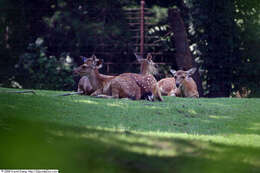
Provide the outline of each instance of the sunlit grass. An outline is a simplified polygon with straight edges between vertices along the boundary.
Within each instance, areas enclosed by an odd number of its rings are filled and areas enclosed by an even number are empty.
[[[58,168],[64,172],[166,172],[260,172],[260,99],[238,99],[226,98],[210,99],[206,98],[192,99],[164,97],[165,102],[155,102],[92,98],[88,96],[75,96],[59,97],[55,96],[66,92],[36,90],[36,95],[28,93],[24,94],[5,93],[11,89],[0,88],[0,135],[1,139],[0,150],[0,165],[9,168]]]

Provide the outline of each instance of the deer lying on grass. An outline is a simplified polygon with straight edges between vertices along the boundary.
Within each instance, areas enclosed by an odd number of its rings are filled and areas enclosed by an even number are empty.
[[[117,90],[119,90],[116,88],[120,85],[122,91],[122,86],[126,87],[124,89],[125,91],[129,90],[129,94],[133,97],[133,95],[138,96],[137,99],[139,96],[139,89],[141,93],[141,98],[146,98],[147,95],[149,100],[159,99],[157,100],[162,101],[163,101],[163,99],[160,92],[158,87],[157,82],[153,75],[147,74],[126,73],[123,73],[111,81],[111,85],[108,85],[109,88],[110,86],[112,91]],[[140,62],[141,64],[141,69],[143,68],[147,68],[151,70],[152,71],[156,71],[154,65],[154,63],[144,64],[144,62]],[[125,81],[123,85],[121,81]],[[117,83],[118,86],[112,84]],[[129,89],[130,86],[133,89]],[[134,91],[134,93],[130,92]],[[106,89],[106,87],[103,88]],[[148,57],[149,59],[149,54]],[[128,79],[128,84],[127,82]]]
[[[87,95],[90,95],[98,89],[104,85],[98,81],[94,79],[96,78],[92,75],[86,76],[85,72],[82,73],[82,69],[84,72],[84,69],[87,67],[85,66],[93,67],[97,64],[99,60],[97,59],[95,55],[92,55],[92,57],[88,59],[85,57],[83,57],[84,64],[81,66],[75,69],[74,70],[74,74],[76,74],[82,76],[78,84],[78,92],[82,92]],[[110,80],[115,77],[113,76],[105,75],[101,74],[99,74],[100,77],[109,80]],[[96,69],[102,68],[101,67],[101,66],[96,67]]]
[[[139,57],[136,53],[135,55],[137,59],[141,64],[141,66],[140,70],[141,74],[145,74],[147,75],[149,74],[156,75],[158,72],[157,68],[155,68],[155,64],[152,60],[152,56],[150,53],[146,56],[148,57],[145,59],[140,56]],[[160,91],[162,95],[169,96],[175,96],[176,85],[175,84],[175,80],[172,76],[171,78],[166,78],[162,79],[158,82],[157,83]]]
[[[235,93],[235,97],[240,98],[246,98],[251,94],[251,90],[245,87],[243,87]]]
[[[157,74],[158,72],[157,68],[155,66],[157,65],[152,61],[152,57],[151,53],[148,53],[146,59],[143,58],[135,53],[135,55],[137,59],[140,64],[140,74],[130,73],[125,73],[121,75],[130,75],[137,83],[141,88],[142,98],[144,98],[148,97],[148,100],[152,100],[157,99],[160,101],[164,101],[163,100],[160,90],[158,86],[157,81],[153,75]]]
[[[56,96],[66,96],[78,94],[89,95],[93,93],[97,87],[98,86],[92,86],[92,85],[89,80],[88,77],[83,75],[79,73],[78,72],[77,68],[73,70],[74,75],[78,75],[81,76],[80,81],[79,79],[78,85],[77,92],[68,93],[59,95]],[[83,61],[84,62],[85,62],[87,58],[82,56],[80,56]]]
[[[156,91],[156,86],[154,80],[157,82],[153,76],[149,75],[145,75],[130,73],[124,73],[118,76],[115,76],[108,78],[105,77],[98,72],[98,69],[102,67],[102,61],[96,58],[97,57],[94,57],[87,59],[85,63],[76,69],[79,71],[77,72],[82,74],[87,75],[89,79],[91,84],[94,83],[99,84],[100,88],[95,91],[95,92],[90,95],[94,96],[106,98],[122,98],[139,99],[146,94],[152,93],[155,97],[162,101],[162,99],[160,93],[159,94],[157,89]]]
[[[175,92],[177,88],[176,89],[175,78],[173,77],[166,77],[168,78],[164,78],[159,81],[158,80],[158,85],[160,90],[162,94],[162,95],[169,96],[176,96]]]
[[[103,63],[102,60],[97,59],[95,55],[90,58],[86,59],[84,64],[75,69],[75,72],[82,75],[86,75],[88,78],[92,86],[95,86],[95,92],[94,92],[90,95],[93,96],[105,98],[128,98],[136,100],[139,100],[141,97],[141,91],[135,81],[127,76],[125,77],[113,76],[109,76],[101,74],[97,71],[101,68]]]
[[[186,71],[180,70],[176,71],[171,69],[170,71],[173,75],[176,81],[176,84],[177,88],[175,92],[176,96],[185,97],[198,98],[199,96],[198,89],[197,91],[197,86],[195,82],[190,76],[194,74],[196,72],[196,68],[191,68],[191,69]]]

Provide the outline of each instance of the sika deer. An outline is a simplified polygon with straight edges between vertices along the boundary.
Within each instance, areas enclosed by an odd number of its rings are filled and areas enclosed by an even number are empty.
[[[81,77],[78,83],[78,85],[77,92],[68,93],[56,95],[59,96],[66,96],[78,94],[89,95],[94,92],[94,90],[87,76],[82,75],[79,73],[77,68],[73,70],[73,73],[76,75],[82,76]],[[85,63],[85,60],[88,58],[81,56],[82,59]]]
[[[157,68],[155,68],[155,64],[156,65],[152,60],[152,56],[149,52],[146,59],[144,59],[136,54],[135,55],[137,59],[141,64],[141,66],[140,70],[141,74],[145,74],[147,75],[149,74],[156,75],[158,72]],[[172,76],[172,78],[166,78],[162,79],[158,82],[157,83],[160,91],[162,95],[169,96],[175,96],[176,85],[175,84],[175,80]]]
[[[141,99],[138,97],[144,98],[148,95],[153,95],[147,98],[150,100],[158,99],[159,101],[163,101],[161,94],[158,88],[156,79],[151,75],[147,75],[131,73],[123,73],[111,81],[111,84],[106,85],[103,89],[103,92],[97,91],[95,92],[96,96],[98,92],[107,94],[107,93],[112,94],[113,97],[118,97],[118,93],[123,93],[120,95],[127,95],[128,99],[129,98]],[[156,70],[152,67],[147,67],[147,68]],[[151,66],[155,64],[149,64]],[[110,90],[113,93],[109,93]],[[140,64],[143,65],[143,63]]]
[[[150,100],[154,100],[153,96],[154,97],[160,101],[163,101],[163,99],[161,95],[161,93],[158,86],[157,81],[153,75],[157,74],[158,72],[157,68],[155,66],[157,65],[152,61],[152,57],[151,53],[148,53],[146,59],[143,58],[135,53],[135,55],[137,59],[140,64],[140,73],[142,74],[136,74],[132,73],[131,75],[142,89],[142,96],[144,97],[148,96],[149,101]]]
[[[141,90],[140,88],[133,79],[128,76],[123,77],[121,76],[109,76],[100,74],[98,70],[102,67],[102,60],[97,59],[94,55],[92,57],[86,60],[84,64],[77,68],[77,72],[88,77],[92,86],[95,86],[95,92],[90,95],[93,96],[107,98],[131,98],[129,99],[139,100],[141,97]]]
[[[91,83],[88,77],[83,74],[80,72],[80,68],[76,68],[75,70],[74,68],[74,74],[82,76],[81,77],[81,79],[79,80],[77,92],[75,93],[80,94],[89,95],[93,93],[93,92],[99,88],[99,84],[94,82]],[[84,63],[88,63],[86,57],[81,56],[82,59]],[[113,76],[103,75],[104,77],[109,78]],[[93,54],[91,58],[95,57],[94,56]]]
[[[158,88],[156,79],[151,75],[144,75],[132,73],[124,73],[118,76],[110,78],[104,78],[98,71],[98,70],[102,65],[102,61],[101,61],[96,58],[91,58],[86,61],[86,63],[79,67],[80,74],[81,73],[83,73],[88,76],[89,79],[91,83],[94,83],[99,84],[100,88],[95,91],[95,92],[91,94],[91,96],[95,96],[109,98],[125,98],[125,97],[133,99],[140,99],[141,97],[142,96],[147,95],[151,93],[155,96],[155,98],[160,100],[161,101],[163,100],[160,93]]]
[[[166,77],[168,78],[164,78],[159,81],[158,80],[158,85],[160,90],[162,94],[162,95],[167,96],[176,96],[175,93],[176,89],[175,78],[173,77]]]
[[[175,91],[176,96],[184,97],[188,97],[197,98],[199,97],[199,92],[198,94],[197,86],[195,82],[190,76],[194,74],[196,72],[196,68],[191,68],[190,70],[186,71],[180,70],[176,71],[174,70],[170,70],[170,71],[173,75],[176,81],[176,87],[177,85],[176,93]]]
[[[140,64],[140,74],[145,75],[155,75],[159,72],[158,71],[156,67],[156,64],[152,61],[152,57],[151,53],[148,53],[146,59],[143,58],[135,53],[136,58]]]

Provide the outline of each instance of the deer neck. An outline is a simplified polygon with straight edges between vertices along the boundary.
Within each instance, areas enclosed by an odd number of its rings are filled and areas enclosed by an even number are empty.
[[[98,70],[99,69],[94,69],[94,71],[93,69],[88,77],[90,82],[94,89],[95,90],[96,90],[102,87],[103,85],[103,81],[104,81],[101,76]]]
[[[141,64],[140,71],[141,74],[144,75],[149,75],[150,74],[147,66],[143,64]]]
[[[157,68],[154,66],[146,64],[141,64],[140,71],[141,74],[144,75],[156,75],[158,72]]]

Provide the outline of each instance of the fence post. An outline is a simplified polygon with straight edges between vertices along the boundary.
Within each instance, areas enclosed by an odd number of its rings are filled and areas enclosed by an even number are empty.
[[[141,19],[140,24],[140,54],[143,58],[144,52],[144,7],[145,1],[143,0],[141,0],[140,16],[140,21]]]

